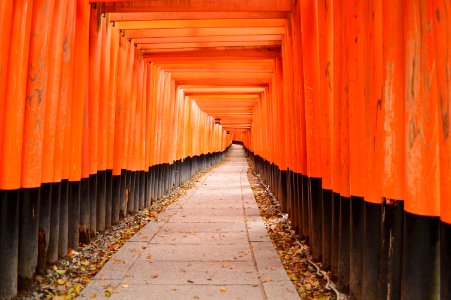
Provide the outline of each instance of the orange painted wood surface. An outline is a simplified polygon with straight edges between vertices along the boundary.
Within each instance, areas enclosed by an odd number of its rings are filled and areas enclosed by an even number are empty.
[[[404,80],[398,80],[403,77],[405,67],[403,43],[404,43],[403,34],[403,9],[402,2],[383,1],[382,29],[383,33],[383,87],[382,102],[384,106],[384,150],[383,193],[387,198],[394,199],[405,199],[405,136],[404,121],[405,93]]]
[[[0,189],[7,190],[19,189],[21,185],[22,157],[24,117],[26,90],[28,63],[28,59],[30,44],[30,36],[33,7],[33,0],[21,0],[14,3],[11,21],[10,38],[8,43],[4,44],[9,46],[8,57],[8,63],[6,69],[5,101],[3,111],[2,127],[3,127],[1,146],[2,150],[0,160]]]
[[[416,214],[441,217],[449,222],[450,193],[448,124],[449,120],[449,29],[446,3],[438,1],[394,2],[384,0],[364,1],[285,1],[264,0],[256,2],[228,1],[186,1],[174,7],[174,1],[107,1],[91,4],[87,1],[20,0],[15,2],[5,1],[0,5],[0,30],[2,43],[9,46],[0,48],[0,189],[9,190],[68,179],[75,181],[103,170],[111,170],[118,176],[122,170],[145,171],[152,166],[225,149],[233,139],[242,141],[248,149],[282,169],[321,179],[323,187],[345,196],[363,196],[367,202],[380,203],[383,198],[405,200],[405,210]]]
[[[68,180],[70,176],[72,153],[72,105],[75,70],[75,42],[77,23],[77,9],[81,14],[81,10],[85,8],[81,6],[82,3],[73,1],[72,3],[68,2],[67,8],[65,30],[65,43],[68,47],[63,47],[64,55],[62,70],[62,78],[68,78],[62,81],[63,85],[61,87],[61,97],[65,99],[67,104],[64,131],[63,161],[62,172],[62,179]],[[86,22],[85,18],[80,21]],[[61,129],[63,127],[57,127]]]
[[[257,2],[244,2],[240,0],[209,0],[199,1],[193,0],[181,2],[174,0],[167,1],[163,0],[121,1],[114,0],[110,1],[101,1],[105,3],[103,9],[107,12],[143,12],[147,11],[160,12],[168,12],[172,11],[183,12],[213,12],[220,11],[233,12],[260,11],[264,12],[269,11],[290,11],[292,4],[292,0],[261,0]],[[94,3],[98,1],[90,1]]]
[[[438,114],[439,145],[440,157],[440,212],[441,220],[451,225],[451,148],[450,125],[451,117],[450,113],[451,109],[451,88],[448,86],[451,81],[451,73],[447,70],[451,70],[451,39],[447,38],[451,35],[451,29],[448,25],[450,21],[450,17],[445,12],[450,6],[443,2],[437,1],[433,1],[436,8],[435,17],[432,21],[435,38],[435,47],[436,67],[438,91],[438,97],[439,101],[437,106]]]
[[[370,203],[381,204],[383,195],[382,189],[383,157],[384,114],[384,108],[382,94],[383,75],[382,20],[382,1],[371,1],[369,7],[370,12],[369,17],[368,33],[369,39],[369,50],[368,55],[369,67],[372,71],[369,75],[370,86],[369,97],[365,107],[365,113],[367,121],[366,132],[367,151],[365,185],[365,201]]]
[[[13,5],[12,1],[2,1],[0,4],[0,45],[7,45],[10,41],[11,28],[12,24]],[[6,102],[7,80],[7,76],[9,53],[9,47],[5,46],[0,48],[0,120],[4,119],[4,113]],[[2,121],[0,121],[0,145],[2,145],[3,139],[3,133],[5,126]],[[0,161],[3,156],[3,147],[0,147]],[[0,183],[0,189],[4,185]]]
[[[302,42],[303,64],[304,98],[305,106],[306,126],[305,130],[306,138],[307,164],[307,175],[311,177],[321,178],[321,165],[320,160],[321,156],[320,129],[320,104],[319,100],[320,90],[320,74],[319,47],[318,16],[316,6],[316,1],[301,1],[300,9],[301,11],[301,28]]]
[[[432,101],[438,98],[437,78],[435,56],[434,32],[427,29],[436,16],[432,4],[425,1],[418,2],[404,5],[404,46],[406,66],[406,97],[405,116],[406,160],[406,189],[405,210],[411,213],[428,216],[440,216],[440,191],[438,133],[438,118],[437,109],[438,101]]]
[[[40,187],[41,182],[52,182],[53,178],[53,163],[55,155],[54,151],[56,127],[57,99],[48,97],[48,76],[51,65],[57,63],[58,57],[54,60],[49,51],[50,43],[52,22],[47,22],[47,20],[53,20],[54,1],[38,0],[34,2],[33,8],[30,38],[30,46],[28,60],[27,82],[25,102],[22,155],[21,187],[28,188]]]
[[[61,76],[63,79],[61,83],[60,94],[60,99],[58,105],[55,141],[55,155],[53,171],[53,182],[57,182],[69,178],[70,148],[71,110],[72,94],[74,79],[74,71],[75,67],[74,63],[76,11],[78,3],[61,1],[63,3],[68,3],[62,7],[66,9],[64,29],[64,41],[62,51],[62,55]]]
[[[79,181],[81,178],[82,152],[82,143],[84,107],[85,100],[88,95],[87,88],[88,78],[89,36],[90,31],[89,28],[90,11],[88,3],[84,0],[77,0],[76,13],[76,25],[74,43],[74,65],[72,97],[71,112],[71,154],[69,174],[69,181]]]

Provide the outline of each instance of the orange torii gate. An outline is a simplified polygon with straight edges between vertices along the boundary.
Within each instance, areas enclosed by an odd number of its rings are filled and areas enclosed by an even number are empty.
[[[230,0],[102,0],[19,0],[0,3],[0,272],[0,298],[13,298],[19,286],[26,289],[36,269],[44,273],[47,261],[51,263],[127,215],[147,207],[200,170],[219,160],[233,140],[243,143],[265,182],[271,187],[296,232],[309,243],[314,258],[336,277],[339,288],[356,299],[392,298],[451,298],[451,187],[450,108],[451,30],[448,13],[451,1],[325,0],[264,0],[252,1]]]

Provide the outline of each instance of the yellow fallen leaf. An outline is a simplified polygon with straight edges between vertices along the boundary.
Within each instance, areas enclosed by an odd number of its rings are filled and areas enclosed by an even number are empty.
[[[292,281],[296,281],[299,279],[294,275],[290,275],[289,277]]]
[[[96,294],[94,293],[93,292],[90,296],[90,298],[96,298]]]
[[[111,292],[109,290],[105,290],[105,297],[111,297]]]
[[[128,288],[130,286],[127,284],[122,284],[123,289],[124,288]]]
[[[223,294],[224,293],[228,290],[224,287],[220,287],[219,291],[220,290]]]
[[[57,270],[56,272],[60,275],[65,275],[66,271],[67,270]]]
[[[82,285],[78,284],[75,284],[74,286],[74,290],[77,294],[81,292],[82,288],[83,288]]]
[[[57,282],[59,285],[64,285],[65,283],[66,282],[62,279],[58,279]]]

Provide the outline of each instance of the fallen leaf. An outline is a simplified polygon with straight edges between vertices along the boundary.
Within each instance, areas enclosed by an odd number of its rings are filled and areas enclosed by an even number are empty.
[[[289,275],[290,280],[295,281],[299,280],[298,279],[295,275]]]
[[[188,283],[193,283],[195,282],[191,280],[187,280]]]
[[[227,290],[228,289],[224,287],[220,287],[219,290],[223,293],[225,293]]]
[[[56,272],[60,275],[65,275],[66,274],[66,270],[59,270],[59,268]]]
[[[76,292],[77,294],[80,293],[83,287],[81,284],[75,284],[74,287],[75,294]]]
[[[105,290],[105,297],[111,297],[111,292],[109,290]]]
[[[59,285],[64,285],[65,283],[66,282],[62,279],[58,279],[57,282]]]
[[[122,284],[123,289],[124,288],[128,288],[130,286],[127,284]]]
[[[93,292],[90,296],[90,298],[96,298],[97,295],[94,293]]]
[[[159,275],[157,274],[152,274],[151,277],[153,279],[155,279],[159,277]]]

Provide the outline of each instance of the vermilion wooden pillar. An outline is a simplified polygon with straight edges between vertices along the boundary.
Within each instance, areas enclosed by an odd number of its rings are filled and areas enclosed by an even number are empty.
[[[405,74],[406,78],[405,87],[405,115],[406,163],[405,167],[406,177],[406,197],[405,201],[403,257],[401,287],[401,297],[406,298],[418,297],[423,298],[429,297],[438,298],[440,293],[439,256],[440,175],[438,137],[438,101],[439,93],[437,79],[435,52],[435,38],[434,31],[428,29],[437,17],[436,8],[431,2],[421,1],[413,3],[404,2],[404,34]],[[426,279],[424,274],[429,274]]]
[[[10,46],[3,47],[2,54],[8,56],[8,62],[2,57],[3,67],[2,83],[3,87],[1,104],[2,110],[1,130],[0,153],[0,221],[0,255],[1,259],[0,264],[0,297],[11,298],[15,296],[17,288],[18,249],[19,235],[19,216],[18,212],[19,204],[19,190],[21,182],[23,129],[25,104],[28,60],[33,1],[18,1],[13,4],[12,10],[7,4],[1,4],[3,17],[9,17],[10,25],[5,24],[6,20],[2,20],[2,31],[5,35],[2,40],[8,37],[6,44]],[[4,32],[9,28],[9,32]]]

